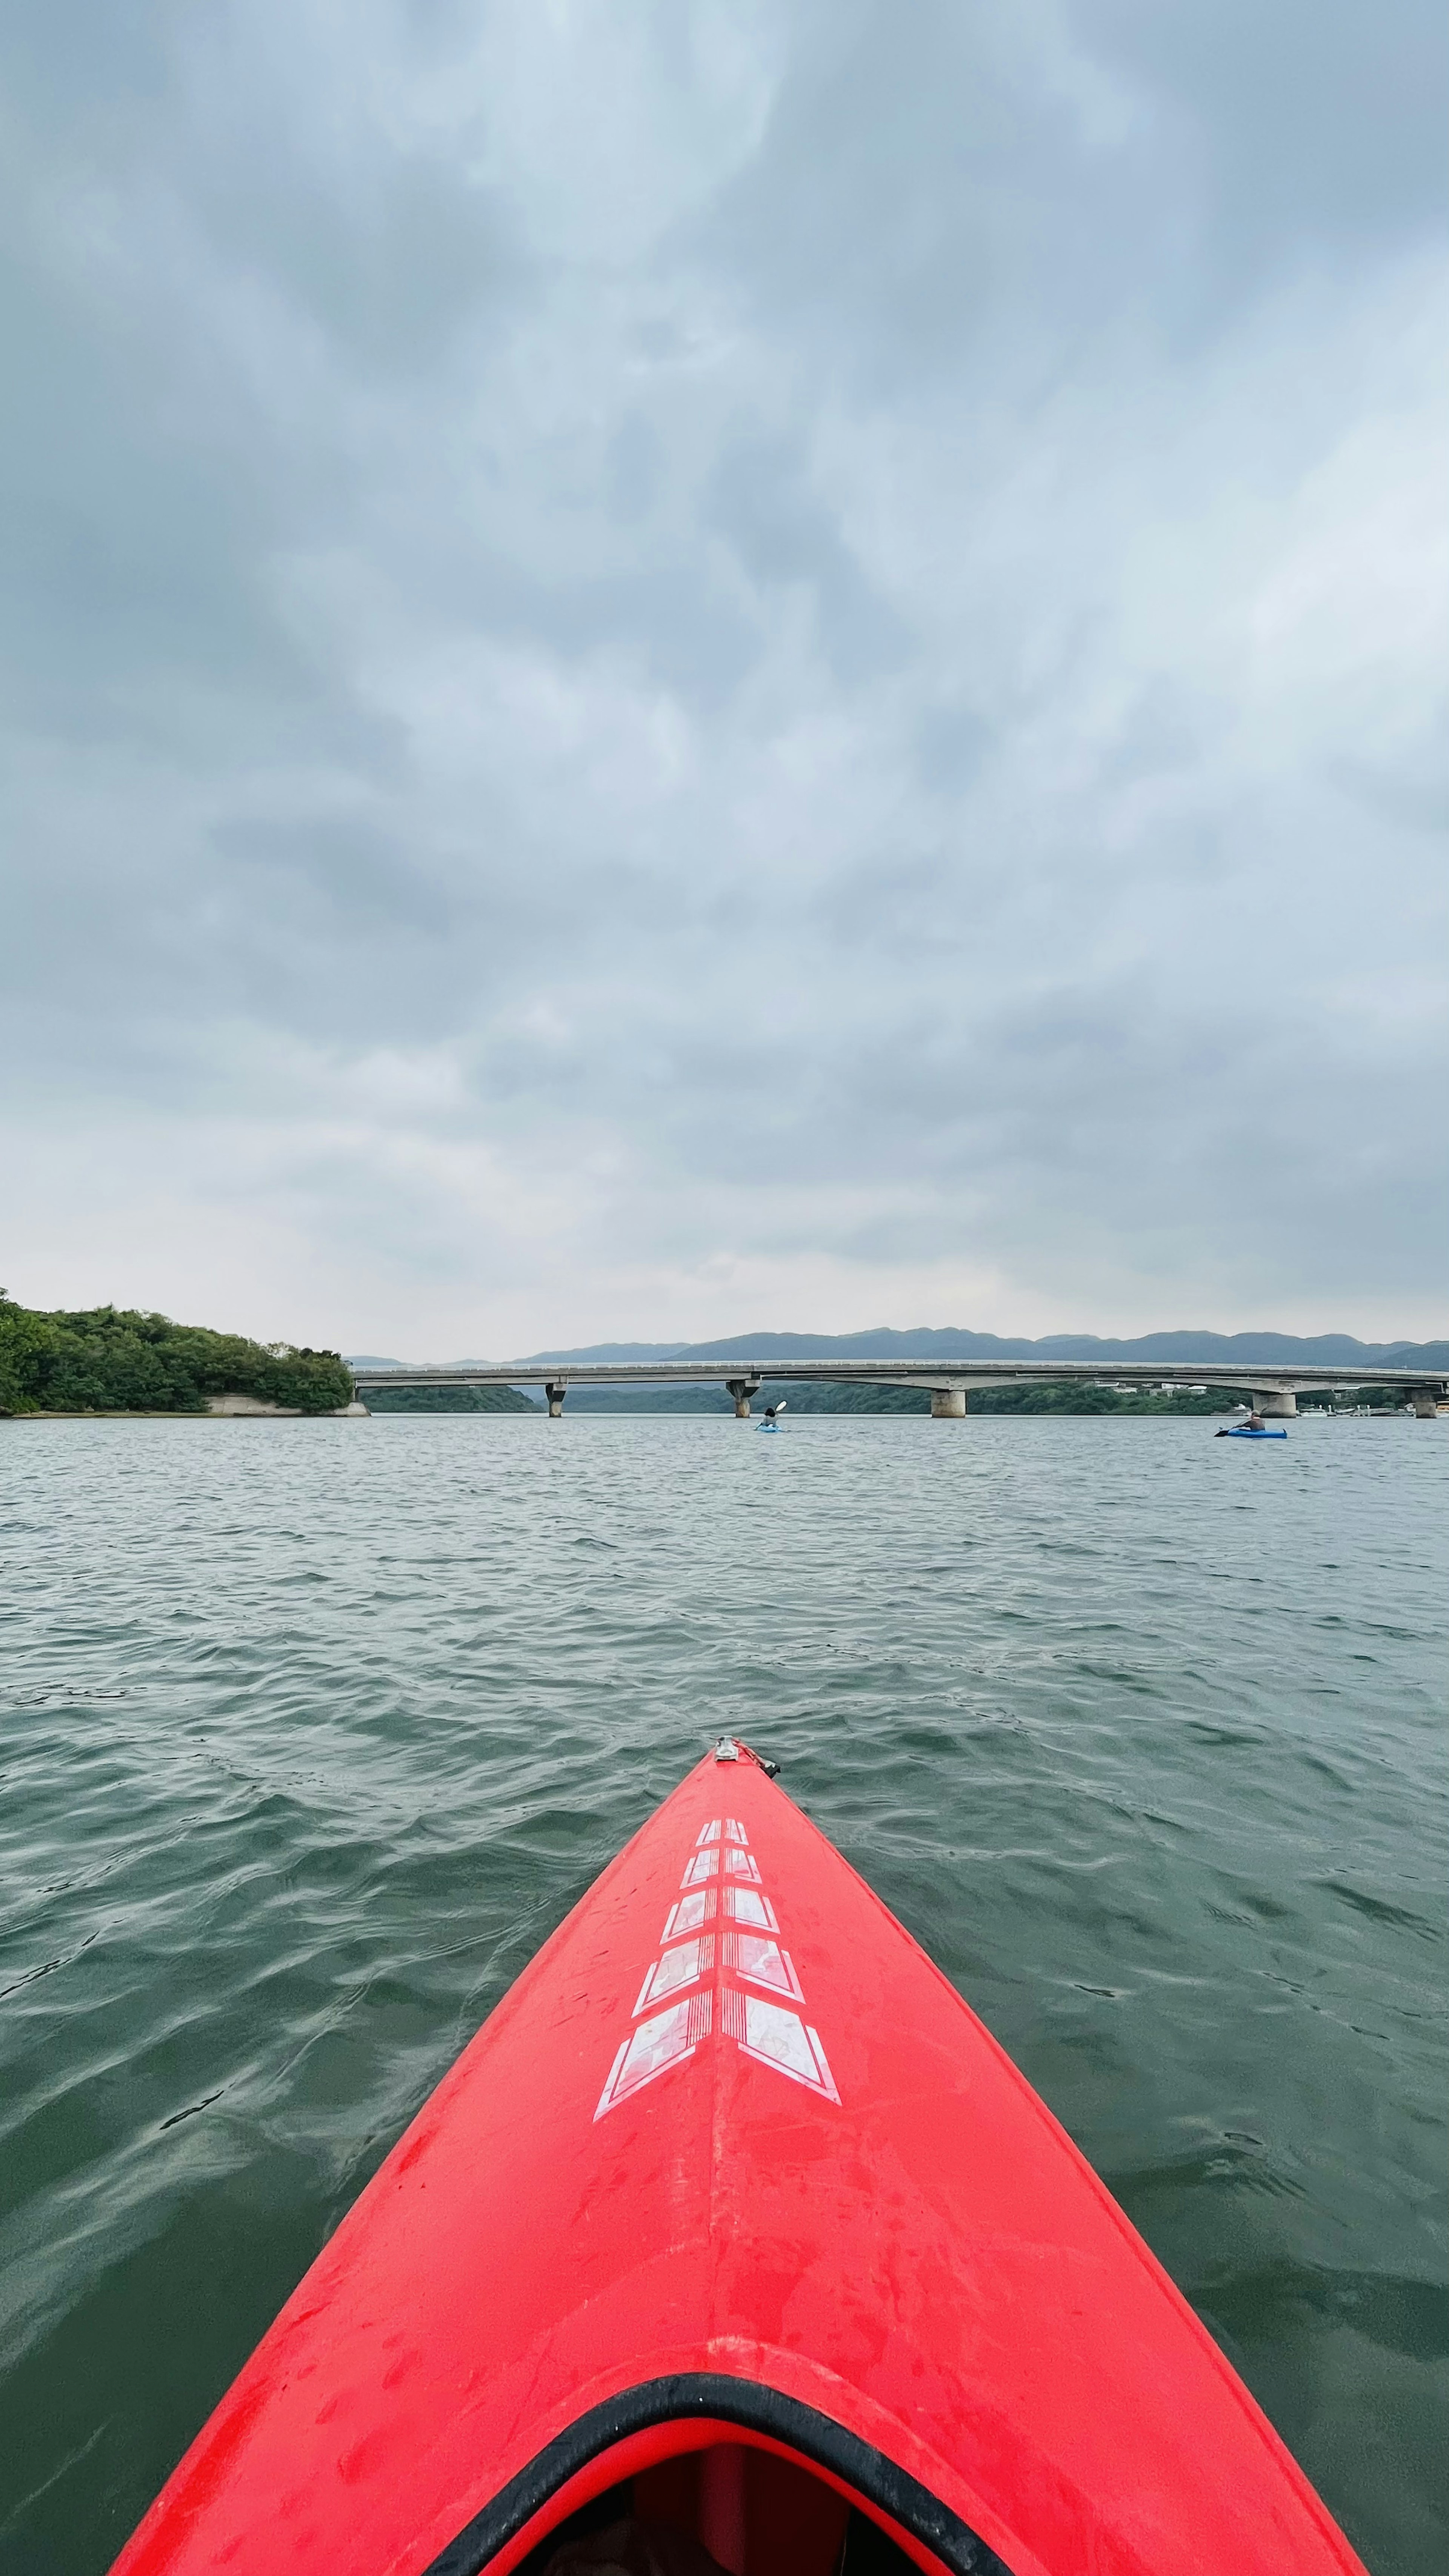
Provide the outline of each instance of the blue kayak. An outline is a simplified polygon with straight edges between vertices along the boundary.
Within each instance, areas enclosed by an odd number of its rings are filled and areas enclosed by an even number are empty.
[[[1251,1427],[1245,1424],[1231,1428],[1220,1429],[1215,1436],[1242,1438],[1253,1440],[1276,1439],[1286,1439],[1288,1435],[1285,1429],[1272,1429],[1265,1427]]]

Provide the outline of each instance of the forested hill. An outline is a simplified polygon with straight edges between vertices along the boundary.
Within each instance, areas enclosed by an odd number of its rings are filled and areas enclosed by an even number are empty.
[[[105,1307],[77,1312],[42,1312],[23,1308],[0,1291],[0,1414],[58,1413],[206,1413],[208,1396],[238,1393],[311,1414],[325,1414],[348,1403],[352,1395],[351,1373],[337,1353],[282,1345],[264,1346],[243,1337],[175,1323],[163,1316]]]
[[[508,1385],[487,1384],[478,1386],[406,1387],[368,1386],[365,1401],[372,1414],[428,1414],[537,1413],[543,1409],[539,1401]]]

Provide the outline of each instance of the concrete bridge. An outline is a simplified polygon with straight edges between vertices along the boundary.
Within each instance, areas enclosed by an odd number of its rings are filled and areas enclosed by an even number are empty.
[[[930,1392],[933,1419],[960,1419],[967,1414],[969,1390],[1012,1385],[1077,1383],[1162,1389],[1206,1386],[1247,1395],[1260,1413],[1276,1417],[1295,1415],[1300,1392],[1352,1393],[1366,1385],[1400,1388],[1420,1418],[1432,1418],[1449,1391],[1442,1372],[1389,1368],[1378,1370],[1264,1365],[1250,1369],[1218,1363],[1129,1363],[1013,1361],[963,1362],[846,1360],[672,1361],[640,1363],[488,1364],[463,1368],[360,1368],[353,1373],[357,1395],[382,1387],[543,1386],[551,1419],[560,1418],[569,1386],[719,1383],[732,1396],[737,1418],[748,1419],[752,1400],[769,1383],[823,1382],[917,1387]]]

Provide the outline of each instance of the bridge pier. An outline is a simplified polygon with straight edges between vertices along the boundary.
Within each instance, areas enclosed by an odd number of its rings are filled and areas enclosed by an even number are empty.
[[[1415,1418],[1431,1420],[1437,1418],[1439,1407],[1444,1399],[1441,1390],[1414,1388],[1411,1395]]]
[[[562,1418],[565,1397],[567,1392],[567,1382],[549,1382],[545,1389],[547,1399],[549,1419],[556,1420]]]
[[[1274,1390],[1251,1390],[1252,1407],[1261,1417],[1296,1417],[1298,1408],[1295,1391]]]
[[[732,1378],[726,1382],[728,1392],[733,1399],[736,1418],[742,1420],[750,1418],[751,1397],[759,1392],[760,1382],[759,1378]]]
[[[931,1389],[931,1418],[936,1419],[961,1419],[967,1415],[967,1391],[960,1387],[937,1387]]]

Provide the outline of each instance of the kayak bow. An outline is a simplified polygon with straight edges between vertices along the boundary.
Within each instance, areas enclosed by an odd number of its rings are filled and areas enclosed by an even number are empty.
[[[735,2576],[823,2576],[902,2564],[996,2576],[1363,2576],[1355,2555],[1222,2354],[1056,2121],[954,1989],[746,1748],[725,1742],[686,1776],[552,1936],[438,2087],[304,2278],[122,2553],[115,2576],[500,2575],[599,2517],[670,2528]]]

